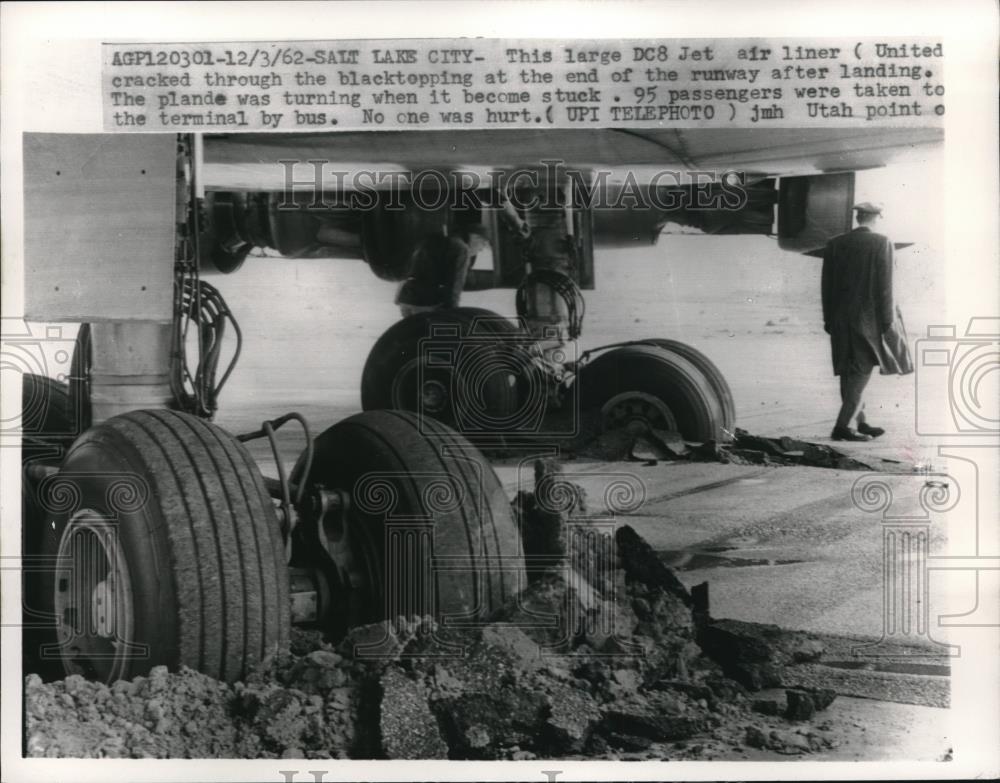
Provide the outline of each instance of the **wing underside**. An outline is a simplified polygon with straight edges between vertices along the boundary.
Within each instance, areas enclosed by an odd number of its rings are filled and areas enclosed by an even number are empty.
[[[322,161],[323,188],[345,189],[358,173],[417,172],[425,170],[483,172],[538,167],[542,161],[558,159],[568,167],[585,170],[610,169],[613,181],[628,172],[640,182],[662,169],[679,172],[736,170],[761,177],[858,170],[879,167],[915,154],[943,141],[943,131],[935,128],[875,128],[729,129],[690,129],[498,130],[250,134],[205,136],[202,181],[209,190],[281,190],[287,186],[288,161],[297,161],[295,181],[308,169],[311,176],[296,187],[314,187],[313,169],[306,161]]]

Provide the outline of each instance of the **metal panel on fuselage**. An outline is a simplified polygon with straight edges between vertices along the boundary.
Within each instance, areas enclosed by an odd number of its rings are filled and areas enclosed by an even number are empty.
[[[177,137],[172,134],[146,134],[126,135],[29,133],[24,135],[25,229],[25,315],[27,320],[86,322],[126,320],[170,321],[172,312],[176,197]]]

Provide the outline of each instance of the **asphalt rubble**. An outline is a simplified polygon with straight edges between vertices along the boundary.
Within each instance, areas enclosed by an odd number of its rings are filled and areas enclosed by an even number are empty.
[[[773,437],[755,435],[737,427],[725,440],[700,443],[687,441],[677,432],[646,428],[636,432],[620,429],[590,434],[587,439],[578,439],[567,451],[577,457],[628,461],[654,465],[660,462],[711,462],[740,465],[759,465],[777,467],[800,466],[851,471],[878,471],[899,470],[901,462],[870,455],[851,455],[829,445],[805,441],[787,436]]]
[[[539,462],[534,493],[522,492],[515,501],[528,566],[525,589],[486,622],[462,627],[428,617],[400,618],[354,628],[334,644],[317,632],[293,631],[291,644],[241,681],[230,685],[188,669],[172,672],[157,666],[147,676],[105,685],[74,676],[49,683],[30,673],[25,680],[25,754],[32,757],[84,757],[383,759],[706,759],[758,750],[791,757],[819,753],[837,745],[836,732],[821,712],[834,700],[833,690],[782,687],[784,668],[820,658],[823,644],[809,634],[791,634],[775,627],[709,617],[706,584],[689,591],[631,526],[617,526],[613,542],[602,528],[565,524],[586,519],[583,490],[560,478],[557,462]]]

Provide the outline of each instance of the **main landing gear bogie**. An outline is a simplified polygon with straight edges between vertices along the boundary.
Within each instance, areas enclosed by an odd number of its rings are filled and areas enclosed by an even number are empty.
[[[53,618],[25,633],[25,661],[44,676],[77,673],[105,681],[145,674],[155,665],[188,666],[224,680],[236,680],[286,642],[292,623],[311,625],[337,637],[353,626],[396,616],[435,615],[448,625],[480,622],[522,589],[523,554],[508,498],[484,455],[450,424],[460,427],[470,419],[464,394],[471,394],[476,425],[505,434],[528,400],[551,403],[552,392],[577,395],[582,409],[607,428],[674,430],[690,441],[721,438],[732,423],[732,398],[721,374],[707,358],[688,346],[661,339],[605,347],[557,368],[520,326],[487,310],[467,309],[421,314],[397,323],[379,340],[365,369],[365,412],[335,424],[311,441],[291,473],[265,480],[243,442],[272,431],[296,415],[289,414],[239,439],[194,415],[168,410],[139,410],[113,416],[77,435],[70,388],[37,376],[25,376],[25,554],[44,566],[24,579],[35,619]],[[56,443],[36,436],[60,432]],[[537,432],[536,422],[520,431]]]
[[[509,501],[489,463],[467,440],[437,421],[406,412],[382,411],[357,414],[327,429],[307,449],[290,475],[274,481],[263,478],[244,444],[215,425],[183,412],[149,409],[118,415],[92,427],[73,441],[60,465],[38,471],[24,528],[39,534],[25,541],[25,554],[53,565],[26,586],[37,618],[51,618],[46,629],[25,636],[25,666],[47,678],[76,673],[106,682],[148,673],[154,665],[187,666],[226,681],[236,680],[287,642],[292,622],[318,627],[334,638],[353,626],[399,616],[434,615],[446,623],[480,622],[522,588],[523,556]],[[54,395],[53,416],[59,415],[60,390],[30,379]]]
[[[362,403],[364,410],[397,409],[415,411],[440,420],[468,435],[474,442],[495,443],[499,437],[509,442],[565,429],[565,421],[558,427],[544,426],[543,417],[577,411],[604,430],[622,427],[635,431],[646,428],[671,431],[692,442],[723,441],[735,428],[735,408],[730,387],[716,365],[700,351],[676,340],[653,338],[606,346],[586,352],[578,362],[560,364],[544,357],[524,328],[490,311],[463,308],[422,313],[398,322],[381,337],[368,356],[362,380]],[[492,364],[492,374],[481,371],[485,363]],[[476,362],[479,355],[489,357],[489,362]]]

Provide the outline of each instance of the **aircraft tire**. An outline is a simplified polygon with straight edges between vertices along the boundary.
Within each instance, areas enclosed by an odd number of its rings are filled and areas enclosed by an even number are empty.
[[[723,427],[730,432],[734,430],[736,421],[735,404],[731,389],[725,377],[715,364],[703,353],[688,344],[676,340],[661,338],[642,339],[643,343],[655,346],[677,355],[687,360],[701,371],[714,391],[723,411]]]
[[[75,417],[81,433],[91,426],[92,418],[92,408],[91,404],[89,375],[92,362],[91,328],[89,323],[82,323],[77,334],[71,365],[68,386],[71,401],[76,406]]]
[[[234,681],[289,638],[289,581],[282,538],[273,505],[254,461],[242,445],[218,427],[187,414],[162,409],[124,413],[91,428],[74,442],[58,474],[48,478],[43,493],[55,551],[71,567],[50,585],[51,607],[57,619],[58,654],[66,671],[106,681],[146,674],[153,666],[188,667],[225,681]]]
[[[40,656],[41,646],[54,642],[54,636],[35,612],[46,604],[35,605],[45,588],[46,578],[35,567],[35,559],[43,554],[46,536],[43,507],[38,496],[38,483],[25,468],[31,463],[58,466],[76,431],[70,394],[65,384],[45,376],[26,373],[22,375],[22,420],[21,424],[22,506],[21,540],[25,566],[22,570],[22,646],[24,669],[48,678],[57,676],[57,668]]]
[[[40,375],[25,373],[22,377],[22,421],[21,430],[25,440],[22,446],[22,462],[41,448],[48,446],[68,445],[76,435],[70,391],[65,383]]]
[[[389,618],[433,615],[439,618],[486,618],[522,588],[523,552],[508,498],[488,461],[466,438],[433,419],[402,411],[371,411],[354,415],[332,426],[316,438],[312,468],[306,482],[350,493],[349,507],[333,545],[348,552],[340,566],[351,574],[349,591],[336,590],[336,600],[347,604],[343,611],[353,626]],[[446,568],[434,568],[430,561],[432,541],[434,557],[443,559]],[[302,482],[302,460],[292,473],[292,483]],[[392,552],[406,557],[392,562]],[[403,527],[390,526],[397,519]]]
[[[42,553],[43,527],[43,516],[38,495],[38,483],[25,468],[31,463],[58,467],[78,431],[74,419],[70,394],[65,383],[40,375],[25,373],[22,377],[22,437],[21,454],[22,476],[22,550],[24,555],[37,556]],[[28,585],[34,573],[27,569],[24,574]]]
[[[531,370],[516,347],[517,325],[489,310],[477,308],[457,308],[415,314],[394,324],[377,341],[369,354],[362,374],[361,389],[362,409],[366,411],[387,409],[408,410],[428,415],[461,432],[501,431],[517,415],[522,385],[520,375]],[[432,346],[436,354],[453,356],[456,362],[430,367],[423,361]],[[427,342],[434,328],[453,327],[452,333],[432,342]]]
[[[581,406],[584,411],[599,411],[603,418],[605,427],[628,426],[634,421],[651,426],[678,430],[685,440],[700,442],[721,439],[724,418],[723,409],[712,386],[703,372],[691,362],[679,355],[651,345],[631,345],[614,349],[600,355],[581,369],[579,376]]]

